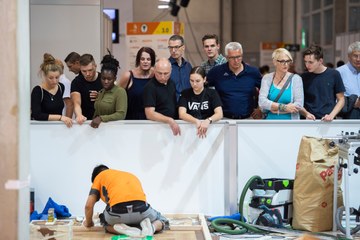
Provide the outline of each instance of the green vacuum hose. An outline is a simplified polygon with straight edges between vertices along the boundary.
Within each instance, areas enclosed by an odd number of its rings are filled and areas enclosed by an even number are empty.
[[[261,230],[249,224],[245,223],[243,212],[243,206],[245,197],[248,190],[253,181],[258,181],[262,183],[263,183],[263,181],[261,177],[255,175],[248,180],[243,189],[239,200],[239,205],[240,221],[231,219],[224,218],[220,218],[216,219],[211,222],[212,227],[217,231],[229,234],[243,234],[249,231],[256,233],[262,233],[267,232],[262,230]],[[233,224],[238,226],[238,229],[230,229],[225,225],[223,224]]]

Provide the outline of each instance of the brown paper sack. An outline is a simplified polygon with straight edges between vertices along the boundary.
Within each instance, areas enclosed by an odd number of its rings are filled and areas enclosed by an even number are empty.
[[[294,229],[316,232],[327,231],[332,229],[333,215],[334,164],[338,163],[338,146],[330,147],[331,140],[314,138],[304,136],[301,141],[297,161],[293,193],[293,220],[292,225]],[[340,169],[338,180],[338,206],[343,206],[341,186],[342,171]]]

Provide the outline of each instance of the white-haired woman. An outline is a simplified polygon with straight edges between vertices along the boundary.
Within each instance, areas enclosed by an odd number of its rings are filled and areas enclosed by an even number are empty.
[[[275,71],[265,75],[262,79],[259,97],[259,106],[265,113],[266,119],[299,119],[300,117],[299,112],[303,107],[304,98],[302,80],[299,75],[289,72],[289,68],[293,61],[292,57],[289,51],[283,48],[277,48],[272,55],[273,63],[275,67]]]

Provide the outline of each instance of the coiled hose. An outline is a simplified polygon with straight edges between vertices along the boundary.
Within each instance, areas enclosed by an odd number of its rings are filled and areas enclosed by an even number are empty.
[[[221,232],[229,234],[243,234],[249,231],[256,233],[262,233],[267,232],[262,230],[261,230],[249,224],[245,223],[243,211],[243,206],[245,197],[247,192],[250,187],[251,184],[255,181],[261,182],[263,185],[264,183],[261,177],[255,175],[248,180],[243,189],[239,200],[239,205],[240,221],[231,219],[224,218],[220,218],[216,219],[211,222],[211,226],[218,232]],[[237,229],[230,229],[224,224],[232,224],[237,226]]]
[[[338,228],[342,233],[346,234],[346,228],[342,225],[342,221],[344,210],[345,212],[345,208],[344,206],[337,208],[336,214],[335,221]],[[350,215],[356,215],[356,222],[359,222],[360,218],[359,215],[354,214],[357,212],[354,208],[350,208]],[[351,229],[350,230],[350,234],[352,235],[359,231],[360,229],[360,225],[357,225],[357,226]]]

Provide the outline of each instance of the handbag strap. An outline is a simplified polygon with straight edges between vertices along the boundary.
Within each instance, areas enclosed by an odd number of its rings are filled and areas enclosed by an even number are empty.
[[[285,90],[289,84],[294,74],[291,74],[281,89],[279,93],[273,102],[277,102]]]

